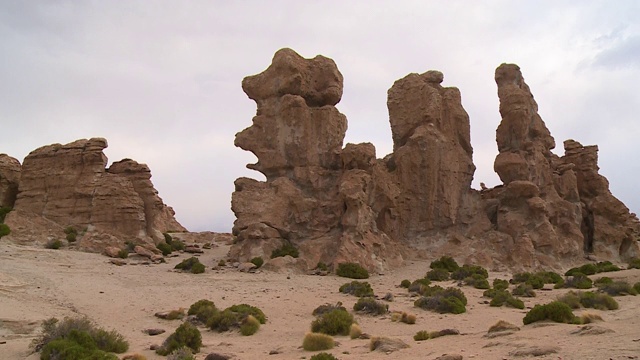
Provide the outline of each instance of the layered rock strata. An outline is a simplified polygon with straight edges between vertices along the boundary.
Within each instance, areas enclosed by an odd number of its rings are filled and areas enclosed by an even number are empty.
[[[251,126],[236,135],[236,146],[254,153],[259,162],[247,166],[264,173],[265,182],[244,178],[236,179],[231,208],[237,216],[233,230],[237,242],[230,255],[243,262],[254,256],[268,257],[271,251],[287,242],[299,248],[301,256],[296,265],[310,269],[319,261],[334,265],[346,261],[358,262],[372,270],[380,270],[399,265],[404,259],[414,256],[433,258],[447,253],[464,262],[474,262],[495,268],[530,269],[548,267],[556,268],[582,261],[585,254],[593,253],[599,258],[619,261],[638,254],[638,219],[608,191],[608,182],[598,173],[596,147],[584,147],[570,139],[565,144],[565,156],[560,157],[552,153],[555,141],[538,113],[538,107],[518,67],[512,64],[503,64],[495,71],[502,120],[496,132],[499,153],[493,166],[504,184],[491,189],[473,190],[471,184],[475,169],[472,159],[469,118],[462,105],[458,88],[442,86],[444,75],[437,71],[409,75],[395,82],[388,93],[388,108],[394,146],[393,153],[377,160],[374,145],[367,143],[342,145],[347,126],[346,119],[335,107],[342,95],[342,76],[332,60],[321,56],[305,60],[289,48],[276,52],[270,67],[261,74],[245,78],[242,89],[257,103],[257,114]]]
[[[108,246],[118,246],[127,241],[152,243],[162,240],[162,231],[187,231],[175,220],[173,210],[162,202],[150,180],[151,175],[147,166],[128,159],[115,163],[107,170],[107,159],[102,150],[108,146],[106,140],[101,138],[79,140],[65,145],[57,144],[45,146],[33,151],[25,158],[20,171],[19,187],[13,210],[7,217],[6,222],[12,229],[12,237],[21,242],[40,242],[52,238],[65,238],[62,229],[71,226],[80,232],[79,248],[91,251],[101,251]]]

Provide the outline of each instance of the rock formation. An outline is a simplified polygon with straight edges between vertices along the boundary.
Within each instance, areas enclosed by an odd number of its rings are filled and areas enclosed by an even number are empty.
[[[18,160],[5,154],[0,154],[0,207],[12,208],[15,202],[18,191],[18,186],[20,178],[20,170],[21,166]]]
[[[539,114],[537,104],[518,67],[510,63],[497,67],[496,75],[502,120],[496,132],[499,153],[493,166],[504,184],[491,189],[473,190],[471,184],[475,168],[472,159],[469,118],[461,103],[461,95],[457,88],[441,86],[444,76],[437,71],[409,75],[395,82],[388,93],[388,108],[394,146],[393,153],[377,160],[374,145],[367,143],[342,145],[347,126],[345,117],[335,107],[342,95],[342,76],[332,60],[321,56],[306,60],[290,49],[282,49],[275,54],[272,64],[263,73],[245,78],[242,89],[257,103],[257,114],[251,126],[236,135],[236,146],[254,153],[259,162],[247,166],[267,176],[264,182],[246,178],[236,179],[231,208],[237,216],[233,230],[237,243],[232,249],[231,257],[243,262],[254,256],[269,257],[271,251],[287,242],[299,248],[301,255],[296,265],[310,270],[319,261],[334,265],[344,261],[358,262],[374,271],[398,265],[405,259],[413,256],[432,258],[445,254],[495,268],[506,267],[514,269],[557,268],[581,262],[586,254],[593,254],[600,259],[620,261],[639,254],[640,227],[637,217],[609,192],[607,179],[598,174],[597,147],[582,145],[572,140],[565,141],[565,155],[560,157],[552,153],[555,141]]]
[[[33,151],[25,158],[21,168],[19,186],[13,209],[7,217],[6,222],[12,229],[11,237],[20,242],[45,241],[49,238],[65,238],[62,229],[71,226],[81,232],[79,248],[90,251],[102,251],[106,246],[121,245],[126,241],[154,243],[163,239],[162,233],[168,231],[187,231],[175,220],[173,210],[162,202],[150,180],[151,174],[147,166],[128,159],[117,162],[106,170],[107,159],[102,150],[108,146],[106,140],[101,138],[79,140],[65,145],[57,144],[45,146]]]

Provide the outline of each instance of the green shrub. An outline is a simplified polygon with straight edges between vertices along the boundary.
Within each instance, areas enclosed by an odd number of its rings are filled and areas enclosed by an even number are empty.
[[[185,250],[186,246],[182,241],[178,240],[173,240],[170,245],[173,251],[183,251]]]
[[[536,275],[542,278],[545,284],[555,284],[563,281],[563,280],[562,276],[557,273],[550,271],[542,271],[537,273],[536,274]]]
[[[473,286],[474,288],[481,289],[489,289],[490,287],[488,280],[480,274],[476,273],[464,279],[463,278],[463,283],[467,285]]]
[[[311,323],[311,328],[312,332],[317,333],[317,332],[329,335],[348,335],[353,321],[353,316],[346,311],[338,309],[325,313]]]
[[[640,282],[636,282],[638,283],[635,283],[633,289],[634,287],[634,290],[640,294]]]
[[[614,282],[613,279],[612,279],[608,277],[602,277],[597,279],[592,283],[597,287],[599,287],[604,285],[611,284]]]
[[[167,360],[195,360],[195,358],[191,349],[187,347],[183,347],[174,350],[167,356]]]
[[[278,257],[283,257],[288,255],[294,258],[298,258],[299,256],[299,252],[297,248],[290,243],[288,242],[284,242],[281,247],[272,251],[271,257],[272,259]]]
[[[213,302],[205,299],[201,299],[190,306],[190,307],[187,313],[189,315],[194,315],[198,320],[204,324],[207,324],[210,320],[218,311],[218,310]]]
[[[576,274],[591,275],[596,274],[598,271],[598,267],[594,264],[585,264],[581,266],[569,269],[565,274],[565,276],[575,276]]]
[[[345,307],[343,307],[341,302],[339,302],[335,305],[329,304],[325,304],[320,306],[313,310],[312,315],[316,316],[320,316],[326,313],[330,312],[334,310],[341,310],[346,312],[347,311]]]
[[[567,304],[559,301],[554,301],[550,303],[542,305],[536,305],[527,313],[523,319],[523,323],[526,325],[537,321],[548,320],[561,323],[575,323],[576,318],[571,309]]]
[[[338,358],[337,358],[331,354],[324,352],[322,352],[311,356],[310,360],[338,360]]]
[[[612,296],[637,295],[638,293],[629,283],[622,281],[617,281],[606,284],[599,285],[599,290],[607,294]]]
[[[602,310],[613,310],[618,309],[619,306],[616,300],[611,297],[610,295],[601,293],[596,293],[589,291],[587,292],[579,292],[578,295],[580,299],[580,303],[583,307],[588,308],[592,308]]]
[[[581,298],[579,293],[572,291],[570,291],[565,294],[561,296],[558,296],[557,300],[566,304],[571,308],[574,309],[578,309],[582,307],[580,300]]]
[[[253,316],[252,315],[248,315],[240,326],[240,333],[245,336],[249,336],[254,334],[259,330],[260,326],[260,321]]]
[[[164,233],[163,234],[164,238],[166,243],[170,245],[172,244],[173,240],[172,236],[168,233],[166,232]]]
[[[558,274],[553,272],[548,271],[544,271],[533,274],[528,272],[514,274],[514,275],[510,282],[514,284],[520,284],[522,283],[530,285],[534,289],[540,289],[544,287],[544,284],[554,284],[562,281],[562,277]]]
[[[458,314],[466,312],[465,304],[466,306],[466,296],[463,302],[460,298],[453,295],[446,295],[443,291],[433,296],[423,296],[414,302],[414,306],[427,310],[435,311],[441,313],[449,313]]]
[[[6,216],[12,209],[11,207],[0,207],[0,223],[4,223],[5,218]],[[1,238],[1,234],[0,236]]]
[[[494,290],[490,294],[486,291],[483,295],[487,296],[493,298],[492,299],[489,305],[493,307],[499,307],[505,305],[515,308],[520,309],[524,309],[524,303],[520,300],[514,297],[506,290],[499,290],[491,289]]]
[[[373,296],[374,292],[369,283],[368,282],[352,281],[353,282],[343,284],[339,289],[340,293],[350,294],[358,297],[369,296]]]
[[[96,343],[88,333],[83,331],[74,330],[70,331],[67,337],[54,340],[47,344],[42,348],[41,359],[48,360],[55,360],[59,359],[72,360],[82,360],[86,359],[99,360],[117,360],[118,357],[97,348]]]
[[[302,346],[304,350],[309,351],[316,351],[327,350],[331,349],[335,346],[334,339],[330,336],[326,334],[318,333],[307,333],[304,338]]]
[[[425,330],[421,330],[423,331],[418,331],[413,337],[415,341],[421,341],[428,340],[430,336],[429,337],[429,332]]]
[[[58,249],[62,246],[62,242],[61,241],[56,239],[52,239],[45,244],[45,248],[50,249]]]
[[[629,261],[628,268],[629,269],[640,269],[640,258],[633,258]]]
[[[617,266],[613,264],[609,261],[603,261],[605,262],[600,262],[596,263],[597,271],[598,273],[607,272],[611,272],[620,271],[621,269]]]
[[[41,335],[33,340],[32,345],[36,351],[42,350],[42,354],[48,354],[46,358],[56,359],[61,358],[75,359],[75,353],[82,355],[76,359],[92,358],[83,356],[91,356],[95,353],[101,356],[101,352],[110,352],[123,353],[127,351],[130,346],[123,336],[115,331],[108,331],[102,328],[98,327],[86,318],[65,318],[61,321],[55,318],[51,318],[43,322]],[[108,357],[95,357],[98,359],[117,359],[117,357],[108,356]],[[61,351],[66,354],[68,352],[69,358],[59,352]],[[92,351],[88,352],[84,350],[95,350],[96,348],[99,352]],[[46,352],[45,348],[51,344]]]
[[[477,274],[484,278],[488,278],[488,271],[482,267],[477,265],[463,265],[462,267],[455,271],[451,274],[451,278],[458,280],[463,280],[466,278],[471,277],[475,274]]]
[[[431,281],[425,278],[421,278],[423,279],[418,279],[411,283],[407,290],[410,292],[416,292],[422,294],[424,288],[429,286],[431,282]]]
[[[505,290],[509,287],[509,283],[507,280],[499,279],[494,279],[493,282],[493,288],[497,290]]]
[[[405,288],[409,288],[411,284],[411,281],[407,279],[405,279],[401,281],[400,286],[400,287]]]
[[[388,305],[377,301],[373,298],[369,297],[360,297],[354,305],[353,309],[359,312],[371,315],[380,315],[388,313]]]
[[[78,232],[76,228],[72,226],[68,226],[63,230],[66,235],[66,240],[71,243],[76,241]]]
[[[163,256],[166,256],[172,253],[173,249],[172,250],[172,246],[165,242],[159,242],[156,246],[156,248],[162,252]]]
[[[325,263],[321,262],[318,262],[316,266],[316,269],[323,271],[328,271],[328,267]]]
[[[446,269],[440,268],[436,268],[427,272],[425,277],[430,280],[433,281],[444,281],[448,280],[450,275],[448,271]]]
[[[250,262],[256,266],[256,268],[260,268],[264,263],[264,261],[262,257],[255,257],[251,259]]]
[[[265,324],[267,319],[266,315],[264,314],[262,310],[257,307],[246,304],[240,304],[236,305],[233,305],[227,308],[229,310],[240,315],[245,316],[251,315],[257,319],[261,324]]]
[[[446,256],[442,256],[441,258],[432,262],[431,261],[430,268],[433,269],[443,269],[449,272],[453,272],[459,269],[459,265],[457,263],[452,257]]]
[[[177,269],[189,272],[196,274],[202,273],[206,270],[205,269],[204,265],[200,262],[198,258],[194,257],[190,257],[190,258],[184,260],[175,266],[174,269]]]
[[[195,326],[188,322],[184,322],[165,340],[161,347],[156,350],[157,354],[166,356],[175,350],[184,347],[190,348],[193,352],[198,353],[202,344],[201,332]]]
[[[577,273],[573,276],[567,277],[563,283],[558,283],[556,286],[562,285],[562,287],[569,288],[583,289],[587,289],[591,288],[593,283],[591,279],[585,275]]]
[[[259,308],[245,304],[234,305],[227,308],[222,311],[215,310],[215,307],[203,302],[201,313],[203,318],[207,318],[207,326],[214,330],[221,332],[230,330],[232,328],[242,327],[248,317],[251,316],[255,318],[258,322],[262,324],[266,323],[266,316]]]
[[[117,255],[120,258],[124,259],[128,258],[129,254],[129,251],[125,249],[120,249]]]
[[[11,232],[11,231],[8,225],[4,224],[5,223],[0,223],[0,238],[2,238],[2,237],[10,234]]]
[[[218,265],[220,267],[225,267],[226,265],[226,261],[224,259],[220,259],[222,260],[219,260]]]
[[[355,279],[368,279],[369,275],[368,271],[358,264],[354,263],[340,263],[337,268],[336,273],[338,276]]]
[[[77,234],[75,233],[70,233],[66,235],[66,240],[70,243],[72,243],[76,241],[77,239]]]
[[[535,290],[534,292],[533,286],[527,283],[521,283],[512,290],[512,295],[516,296],[529,297],[535,297],[536,295]]]

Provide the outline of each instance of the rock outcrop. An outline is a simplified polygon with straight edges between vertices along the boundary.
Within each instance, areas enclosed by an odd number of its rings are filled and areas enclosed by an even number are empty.
[[[18,160],[5,154],[0,154],[0,207],[7,208],[12,208],[15,202],[18,191],[18,187],[20,178],[20,173],[21,165]]]
[[[498,151],[494,167],[504,184],[491,189],[473,190],[471,184],[475,169],[472,158],[469,118],[462,105],[458,88],[442,86],[444,75],[437,71],[409,75],[395,82],[388,93],[388,108],[394,146],[393,153],[377,160],[374,145],[367,143],[342,145],[347,126],[346,119],[335,107],[342,95],[342,76],[333,61],[321,56],[306,60],[288,48],[276,52],[270,67],[261,74],[245,78],[242,89],[257,103],[257,114],[251,126],[236,135],[236,146],[254,153],[259,162],[247,166],[263,173],[267,180],[263,182],[247,178],[236,179],[231,208],[236,215],[233,231],[237,241],[231,252],[231,257],[243,262],[254,256],[269,257],[272,250],[286,243],[293,244],[301,253],[296,265],[311,269],[319,261],[334,265],[344,261],[357,262],[373,271],[398,265],[408,257],[434,258],[443,254],[494,268],[507,267],[514,269],[556,268],[582,261],[585,254],[594,253],[599,258],[619,261],[638,254],[638,218],[609,192],[607,180],[598,174],[596,147],[584,147],[570,139],[565,144],[565,156],[560,157],[552,153],[555,141],[539,114],[537,104],[518,67],[512,64],[503,64],[495,71],[502,120],[496,132]]]
[[[71,226],[80,232],[79,248],[90,251],[102,251],[108,246],[121,246],[125,241],[154,243],[163,239],[162,231],[187,231],[175,219],[173,210],[162,202],[150,180],[151,175],[147,166],[128,159],[115,163],[107,170],[107,159],[102,150],[108,146],[106,140],[101,138],[79,140],[65,145],[57,144],[45,146],[33,151],[25,158],[20,171],[19,187],[13,210],[5,220],[12,230],[11,236],[18,242],[41,242],[51,238],[65,238],[62,229]]]

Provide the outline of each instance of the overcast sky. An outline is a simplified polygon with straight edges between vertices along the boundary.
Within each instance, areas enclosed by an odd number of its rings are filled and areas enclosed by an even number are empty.
[[[495,131],[500,121],[494,71],[501,62],[518,63],[538,103],[541,116],[557,142],[556,154],[563,155],[562,141],[570,137],[584,144],[599,144],[601,173],[609,179],[612,192],[636,213],[640,208],[636,185],[640,172],[640,118],[640,1],[471,1],[171,1],[23,1],[1,0],[0,9],[0,151],[21,160],[33,149],[50,143],[67,143],[80,138],[107,137],[110,146],[104,151],[111,162],[128,157],[150,166],[154,183],[164,201],[175,209],[178,220],[190,230],[230,231],[234,218],[229,205],[235,177],[245,176],[263,179],[261,174],[246,169],[245,164],[256,162],[253,155],[233,146],[234,134],[249,126],[257,108],[241,90],[241,78],[264,71],[276,50],[288,46],[307,58],[322,54],[335,60],[344,77],[344,95],[337,107],[349,120],[346,142],[373,142],[379,158],[393,150],[385,94],[394,81],[410,73],[436,69],[445,73],[444,86],[455,86],[461,89],[463,105],[469,114],[476,169],[474,184],[498,185],[499,181],[492,168],[496,154]]]

